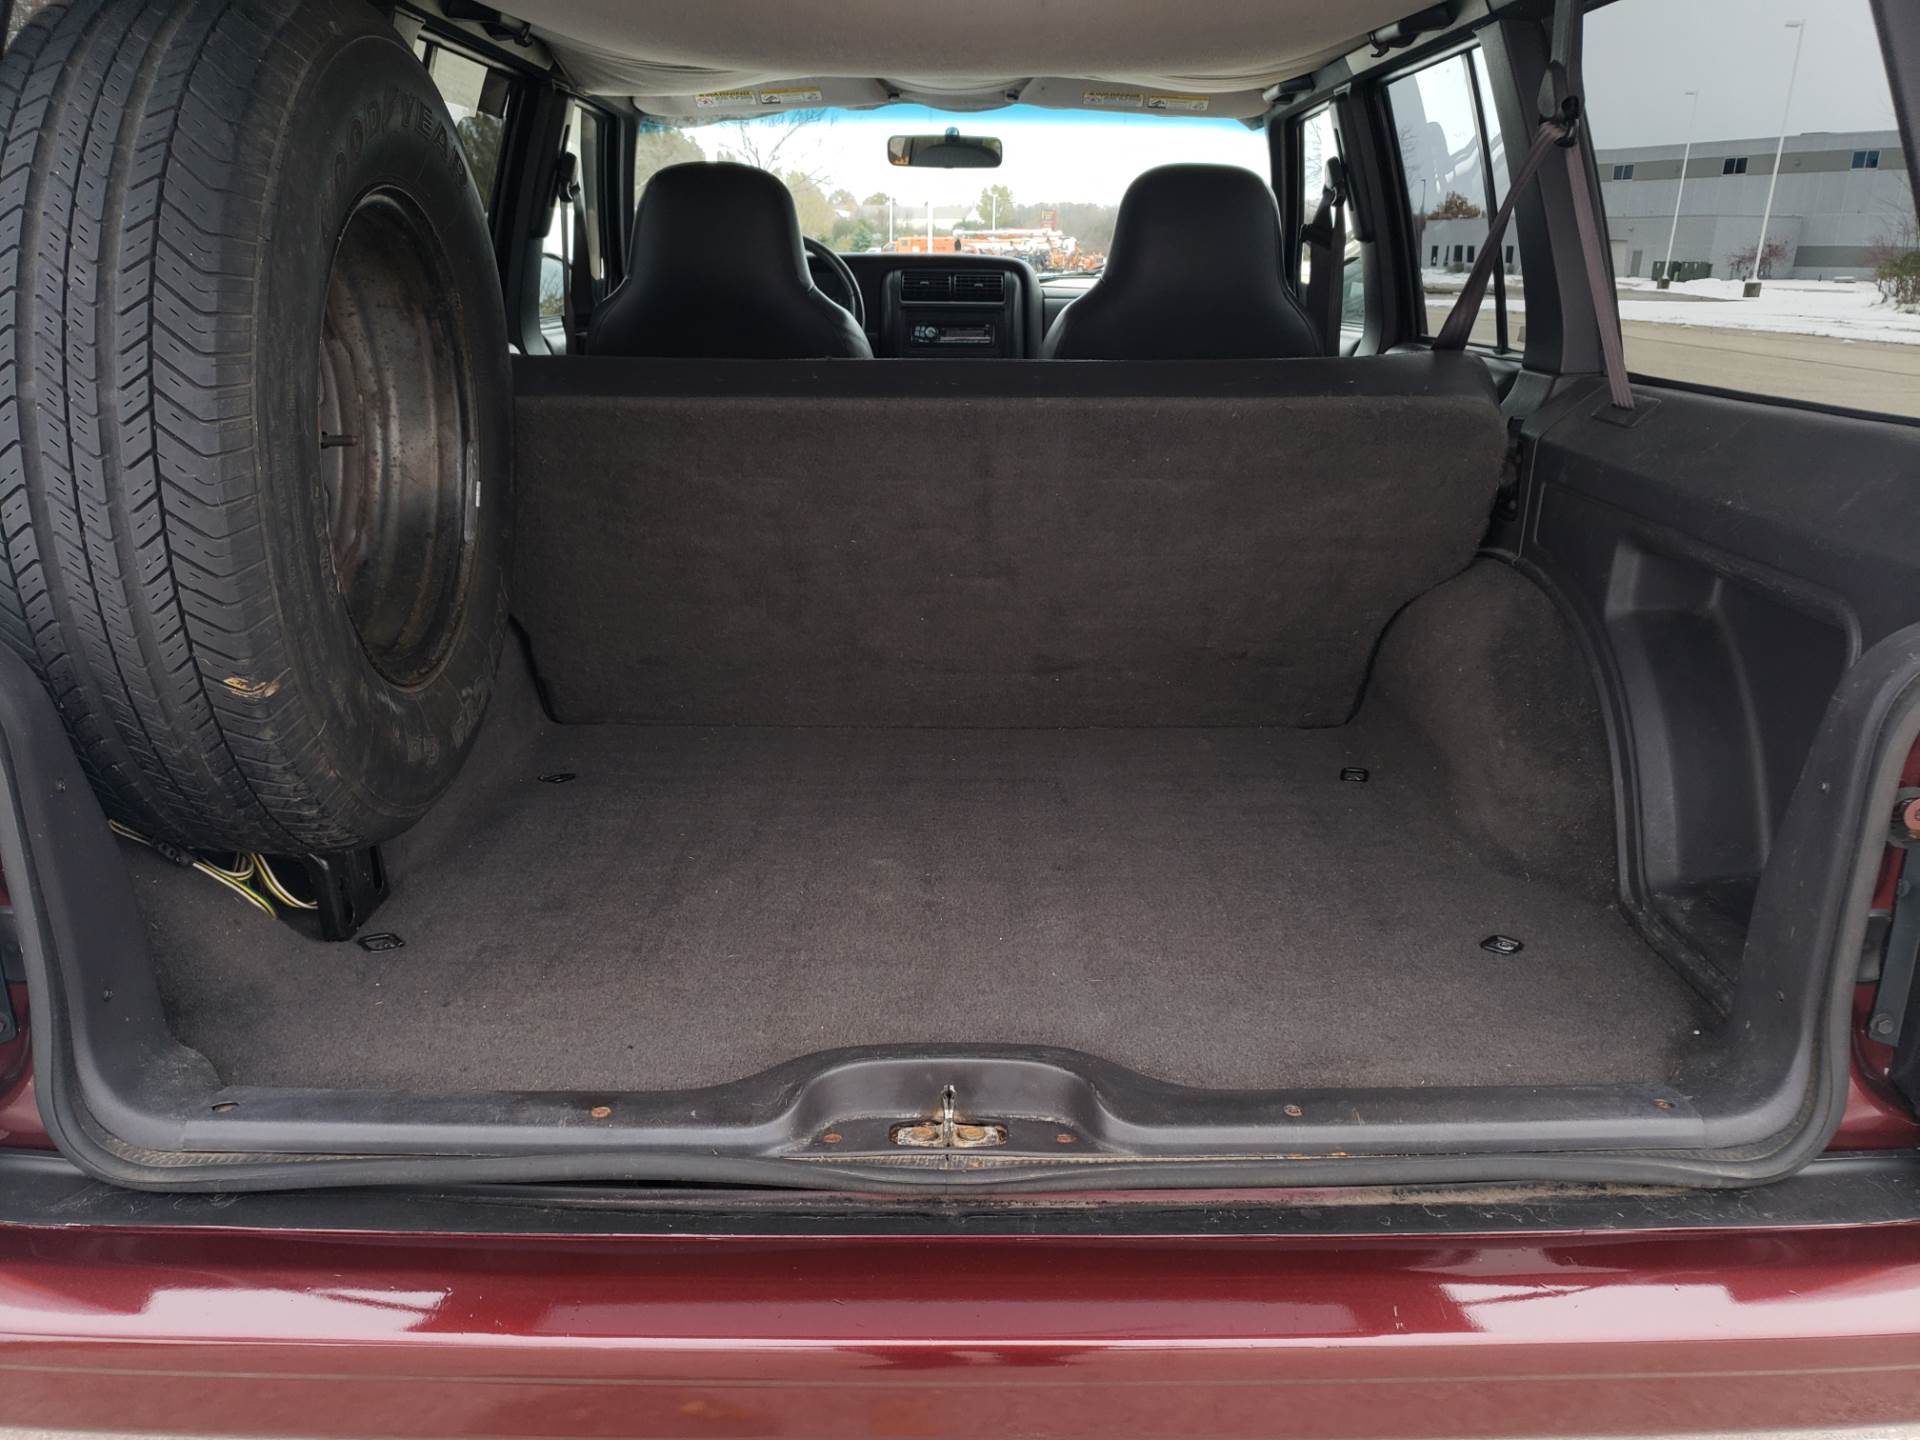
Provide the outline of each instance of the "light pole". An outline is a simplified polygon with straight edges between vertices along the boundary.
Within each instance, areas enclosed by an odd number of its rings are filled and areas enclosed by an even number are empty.
[[[1424,174],[1421,178],[1421,196],[1419,212],[1417,218],[1419,225],[1417,242],[1423,246],[1427,243],[1426,238],[1429,222],[1426,205],[1428,189],[1428,178]]]
[[[1785,28],[1796,30],[1796,41],[1786,92],[1773,170],[1770,178],[1759,237],[1757,242],[1752,277],[1742,290],[1746,298],[1758,297],[1761,292],[1760,272],[1764,259],[1767,233],[1781,165],[1794,86],[1806,29],[1803,19],[1785,22]]]
[[[1696,127],[1699,91],[1695,90],[1682,93],[1692,96],[1693,100],[1686,131],[1686,138],[1678,181],[1674,213],[1665,259],[1658,284],[1661,289],[1669,288],[1672,280],[1672,259],[1681,207],[1686,170],[1690,159],[1691,141]]]

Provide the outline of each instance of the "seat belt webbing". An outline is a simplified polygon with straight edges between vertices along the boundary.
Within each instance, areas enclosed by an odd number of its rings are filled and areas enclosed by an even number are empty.
[[[570,201],[573,254],[569,270],[570,292],[567,306],[569,322],[568,331],[569,348],[577,352],[583,349],[587,330],[598,301],[598,292],[594,270],[594,248],[587,221],[583,197],[576,194]]]
[[[1302,240],[1309,248],[1309,274],[1305,307],[1319,332],[1326,355],[1336,357],[1341,354],[1346,236],[1345,211],[1347,188],[1343,165],[1339,158],[1329,156],[1325,164],[1326,179],[1319,205],[1311,222],[1303,229]]]

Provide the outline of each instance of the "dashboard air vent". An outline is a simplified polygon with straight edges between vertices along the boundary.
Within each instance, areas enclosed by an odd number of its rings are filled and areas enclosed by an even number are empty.
[[[905,302],[955,302],[973,304],[996,305],[1002,303],[1005,293],[1005,277],[1002,272],[991,270],[907,270],[902,272],[901,297]]]
[[[960,301],[997,304],[1002,301],[1004,294],[1004,276],[1000,271],[957,271],[953,276],[953,298]]]
[[[952,298],[953,273],[944,271],[909,271],[902,273],[901,292],[903,300],[911,302],[944,301]]]

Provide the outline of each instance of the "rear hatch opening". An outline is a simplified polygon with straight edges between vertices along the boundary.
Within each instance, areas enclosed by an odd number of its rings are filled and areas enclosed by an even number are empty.
[[[1241,429],[1322,413],[1324,471],[1298,466],[1275,511],[1325,504],[1361,512],[1338,551],[1306,550],[1262,593],[1275,606],[1347,585],[1341,610],[1302,608],[1280,662],[1187,644],[1191,626],[1266,625],[1225,593],[1257,514],[1237,513],[1169,565],[1141,543],[1161,522],[1106,471],[1075,496],[1081,535],[1106,534],[1098,565],[1031,570],[991,551],[1053,543],[996,464],[933,463],[918,480],[928,503],[1013,516],[1007,529],[928,528],[902,493],[764,486],[789,402],[760,399],[766,429],[731,424],[737,396],[649,398],[628,363],[611,398],[566,370],[523,362],[520,413],[523,644],[509,650],[480,742],[448,797],[383,855],[392,890],[352,945],[317,942],[310,916],[271,920],[150,848],[75,832],[94,870],[39,867],[13,837],[6,864],[39,875],[38,923],[70,929],[55,1001],[75,1023],[71,1063],[98,1130],[60,1137],[138,1182],[273,1186],[416,1178],[670,1179],[848,1188],[944,1186],[1028,1189],[1482,1179],[1743,1182],[1797,1162],[1844,1101],[1845,1034],[1821,1018],[1853,974],[1807,967],[1804,909],[1763,880],[1743,952],[1713,952],[1634,903],[1620,884],[1616,737],[1578,629],[1540,580],[1463,538],[1420,577],[1397,512],[1353,488],[1367,401],[1232,400]],[[1774,853],[1827,878],[1830,956],[1858,954],[1892,786],[1915,726],[1909,656],[1850,670]],[[79,776],[14,798],[31,826],[86,825]],[[858,392],[835,403],[867,424],[970,424],[964,402],[921,403],[887,422]],[[1004,636],[1031,612],[1086,648],[1043,662]],[[755,592],[805,583],[810,629],[777,635]],[[1010,450],[1024,422],[1074,426],[1044,401],[997,396]],[[1468,497],[1491,485],[1497,442],[1457,463]],[[1204,433],[1207,403],[1177,401],[1158,420]],[[14,757],[51,723],[38,712],[9,718]],[[1485,413],[1443,398],[1434,409],[1471,435]],[[627,433],[654,436],[650,457],[608,460]],[[1398,567],[1348,564],[1372,543],[1403,553]],[[853,565],[835,559],[845,532],[873,547]],[[1450,483],[1431,463],[1413,476],[1433,495]],[[1081,447],[1107,422],[1093,395]],[[884,585],[903,587],[898,608],[868,603]],[[675,436],[704,457],[684,470]],[[770,506],[757,530],[737,507]]]
[[[1597,163],[1580,70],[1580,4],[1431,7],[1369,36],[1305,6],[1282,54],[1203,95],[1056,76],[837,76],[662,96],[653,16],[608,19],[591,92],[568,70],[573,6],[524,23],[484,8],[333,0],[85,0],[36,13],[0,58],[0,134],[17,163],[0,197],[0,413],[0,857],[31,1002],[34,1079],[51,1140],[93,1177],[136,1188],[206,1190],[534,1183],[935,1195],[1384,1185],[1746,1187],[1793,1175],[1868,1101],[1893,1113],[1920,1094],[1920,892],[1903,868],[1920,835],[1920,514],[1910,502],[1920,429],[1896,417],[1630,375],[1616,272],[1646,258],[1603,222],[1669,161]],[[810,125],[875,135],[925,100],[956,124],[885,138],[829,184],[763,139]],[[1795,183],[1884,196],[1889,140],[1794,150]],[[1074,126],[1048,193],[982,181],[1043,125]],[[1635,304],[1677,326],[1735,302],[1647,290]],[[1660,290],[1699,268],[1676,196]],[[902,205],[915,155],[966,156]],[[1113,204],[1071,200],[1115,156]],[[1774,284],[1761,234],[1741,296]],[[1009,137],[973,133],[973,116],[1005,107]]]

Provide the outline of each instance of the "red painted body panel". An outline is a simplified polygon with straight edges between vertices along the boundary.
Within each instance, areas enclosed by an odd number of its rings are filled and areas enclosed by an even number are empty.
[[[1868,1076],[1857,1065],[1850,1078],[1848,1099],[1841,1123],[1828,1147],[1830,1152],[1843,1153],[1878,1150],[1909,1149],[1920,1147],[1920,1126],[1883,1082],[1883,1077]]]
[[[1806,1231],[1496,1239],[573,1239],[276,1236],[245,1232],[0,1231],[0,1370],[8,1423],[209,1433],[426,1436],[1547,1435],[1882,1423],[1920,1418],[1920,1225]]]

